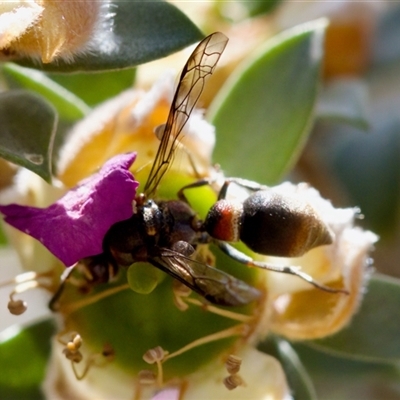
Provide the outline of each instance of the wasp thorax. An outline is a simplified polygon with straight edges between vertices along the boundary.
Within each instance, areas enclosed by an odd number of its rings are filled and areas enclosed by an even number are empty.
[[[298,257],[315,247],[333,243],[333,233],[321,219],[312,206],[306,202],[291,196],[283,196],[270,190],[263,190],[255,193],[246,199],[243,204],[243,214],[240,232],[240,238],[249,248],[258,253],[275,256],[290,257]]]
[[[216,202],[209,211],[204,224],[205,230],[214,238],[225,241],[235,242],[240,240],[240,231],[241,219],[243,211],[243,204],[238,201],[233,201],[224,199]]]

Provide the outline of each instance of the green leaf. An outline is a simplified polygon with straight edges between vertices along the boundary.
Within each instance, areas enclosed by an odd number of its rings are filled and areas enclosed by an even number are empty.
[[[18,66],[12,63],[8,63],[3,66],[3,72],[10,86],[20,88],[29,89],[41,95],[49,101],[56,109],[61,119],[70,120],[76,120],[85,116],[91,109],[79,98],[49,78],[42,72],[35,70]]]
[[[277,358],[281,363],[286,375],[292,395],[295,400],[316,400],[317,396],[311,380],[306,370],[293,347],[287,341],[271,335],[268,339],[259,345],[259,350],[260,350]]]
[[[215,161],[221,164],[227,173],[270,184],[278,181],[296,161],[307,139],[313,119],[313,111],[316,100],[319,83],[321,61],[323,54],[323,38],[327,20],[322,19],[299,26],[285,32],[272,39],[259,54],[234,74],[221,91],[210,107],[209,116],[217,131],[217,143],[214,155]]]
[[[0,332],[0,364],[2,367],[0,377],[0,391],[2,399],[27,399],[31,400],[45,398],[40,390],[45,374],[48,359],[50,355],[50,340],[55,331],[55,325],[52,320],[46,319],[29,326],[14,325]]]
[[[345,357],[368,361],[387,363],[400,363],[400,330],[399,315],[400,293],[400,280],[382,275],[378,275],[372,278],[360,310],[355,316],[350,325],[335,335],[327,338],[313,341],[309,344],[315,348]]]
[[[330,152],[334,154],[333,168],[342,184],[346,189],[353,203],[360,207],[362,212],[365,216],[365,225],[384,238],[393,238],[397,233],[400,213],[400,159],[399,155],[400,141],[400,123],[397,115],[390,116],[385,114],[385,118],[379,121],[375,118],[373,130],[367,135],[355,132],[350,132],[346,136],[342,135],[342,139],[336,149],[331,147]]]
[[[47,71],[62,72],[95,71],[111,70],[136,66],[168,55],[202,39],[203,35],[193,23],[184,14],[171,4],[163,1],[135,1],[115,2],[112,11],[115,15],[112,21],[112,29],[104,29],[91,50],[83,54],[76,55],[73,60],[65,61],[58,59],[48,64],[43,64],[28,59],[20,60],[21,64],[32,67],[40,68]]]
[[[56,130],[58,117],[54,108],[45,100],[36,94],[23,90],[13,90],[0,93],[0,133],[1,137],[0,152],[0,156],[16,164],[24,167],[36,173],[49,183],[51,180],[51,168],[52,146]]]
[[[316,350],[304,345],[295,343],[293,345],[299,356],[305,365],[315,386],[318,398],[323,400],[326,399],[354,400],[359,399],[365,400],[400,399],[400,370],[395,366],[363,362],[336,357]]]
[[[319,97],[316,112],[317,117],[320,119],[330,120],[347,123],[363,130],[369,129],[368,112],[368,96],[367,87],[364,81],[348,78],[346,79],[338,79],[329,83],[324,89]]]
[[[271,12],[280,4],[281,0],[260,0],[256,1],[242,0],[239,3],[245,8],[250,16],[255,16],[266,13],[270,13]]]
[[[373,57],[375,64],[389,64],[400,59],[400,43],[398,39],[400,34],[400,7],[396,6],[397,7],[391,7],[380,13],[377,19],[377,26],[374,34],[373,47]]]
[[[126,70],[111,71],[94,73],[90,72],[86,73],[64,74],[58,74],[52,73],[48,75],[61,85],[73,93],[88,104],[92,106],[116,96],[126,89],[131,88],[134,82],[135,74],[135,69],[124,69]]]

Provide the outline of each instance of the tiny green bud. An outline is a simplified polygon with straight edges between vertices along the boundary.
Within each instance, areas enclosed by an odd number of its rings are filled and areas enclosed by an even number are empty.
[[[133,264],[128,268],[127,275],[128,284],[133,291],[140,294],[148,294],[153,291],[160,281],[160,275],[159,271],[150,264],[145,262],[138,262]]]

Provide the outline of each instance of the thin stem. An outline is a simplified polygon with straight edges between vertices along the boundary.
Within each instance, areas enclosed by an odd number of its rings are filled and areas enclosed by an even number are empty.
[[[163,362],[167,361],[167,360],[182,354],[194,348],[208,343],[226,338],[237,335],[242,335],[243,331],[243,325],[241,324],[229,328],[225,330],[203,337],[192,342],[173,353],[167,355],[163,360]]]
[[[129,284],[127,283],[122,285],[105,290],[89,297],[84,298],[80,300],[60,308],[60,311],[64,313],[72,313],[79,309],[94,303],[102,299],[115,294],[124,290],[129,289]]]

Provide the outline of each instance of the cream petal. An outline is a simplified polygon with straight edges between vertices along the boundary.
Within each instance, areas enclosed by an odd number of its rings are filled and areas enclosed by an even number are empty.
[[[208,368],[203,369],[199,372],[188,379],[188,386],[184,393],[183,400],[200,400],[212,398],[218,399],[241,400],[245,398],[255,400],[276,400],[291,399],[290,392],[283,369],[280,364],[276,359],[249,346],[246,346],[236,355],[242,358],[241,368],[239,374],[244,381],[244,385],[230,391],[222,384],[223,379],[229,375],[223,365],[217,366],[210,364]]]

